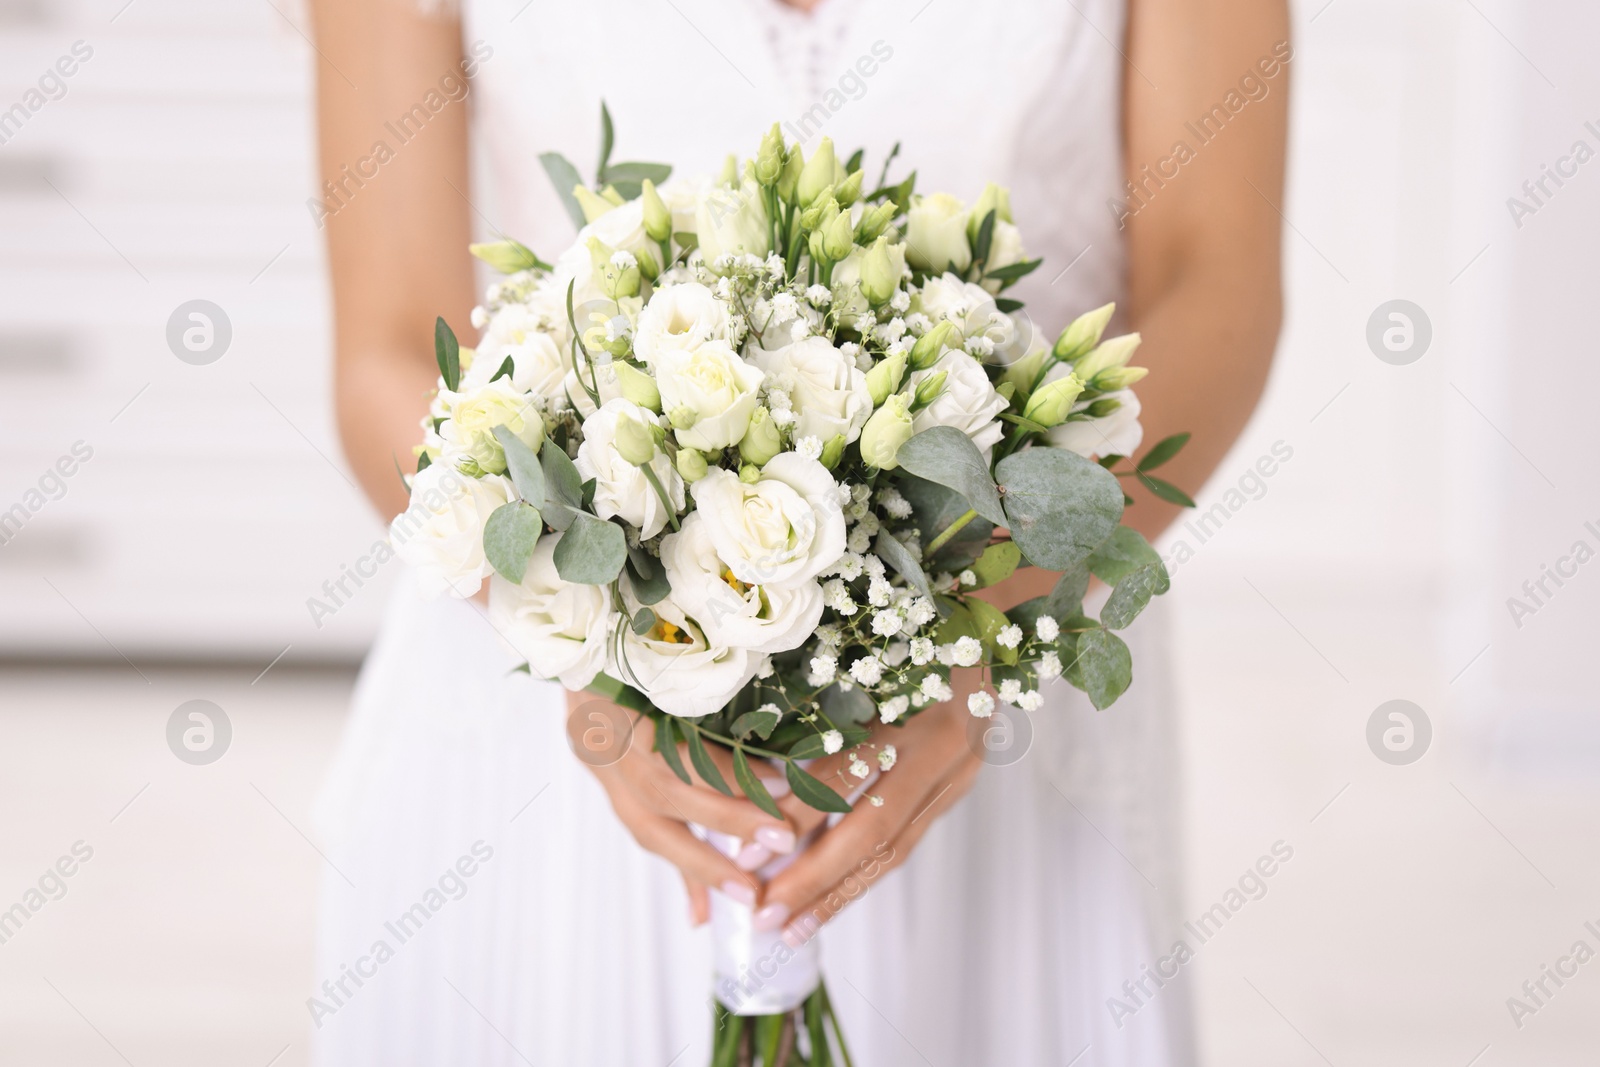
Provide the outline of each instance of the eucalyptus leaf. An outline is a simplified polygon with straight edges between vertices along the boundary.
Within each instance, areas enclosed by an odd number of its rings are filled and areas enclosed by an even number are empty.
[[[630,548],[628,552],[630,585],[636,599],[645,606],[657,604],[669,594],[671,588],[666,576],[665,569],[660,562],[641,549]]]
[[[548,152],[540,155],[539,159],[575,226],[580,230],[586,225],[585,215],[573,192],[576,186],[584,184],[581,176],[575,167],[560,153]]]
[[[831,813],[849,813],[852,809],[848,802],[836,792],[802,769],[795,762],[787,762],[785,766],[787,779],[795,796],[814,809]]]
[[[970,567],[978,581],[979,587],[987,587],[1006,580],[1014,574],[1021,562],[1021,550],[1012,541],[1002,541],[988,547]]]
[[[830,722],[841,727],[849,723],[859,724],[872,721],[877,715],[877,707],[871,697],[859,688],[853,686],[848,692],[836,683],[822,692],[818,698],[824,714]]]
[[[738,785],[747,798],[764,812],[780,820],[785,818],[766,788],[754,774],[742,748],[734,748],[733,759],[735,778]]]
[[[1158,596],[1168,591],[1170,584],[1164,564],[1159,554],[1138,531],[1126,526],[1121,526],[1087,560],[1088,570],[1108,584],[1114,586],[1131,573],[1146,566],[1154,566],[1158,572],[1158,579],[1154,591]]]
[[[635,635],[642,636],[650,632],[657,622],[657,618],[653,610],[648,607],[643,607],[634,614],[631,624],[631,629]]]
[[[997,473],[1005,489],[1005,510],[1011,535],[1030,563],[1050,570],[1065,571],[1082,562],[1116,530],[1123,512],[1122,492],[1116,477],[1093,462],[1064,449],[1035,446],[1007,457],[998,464]]]
[[[698,729],[686,723],[681,725],[684,731],[691,762],[699,775],[709,786],[726,795],[733,796],[732,790],[727,784],[715,762],[711,758]]]
[[[665,183],[670,177],[673,169],[669,164],[636,161],[616,163],[607,168],[602,179],[603,183],[617,185],[618,192],[623,193],[622,183],[641,184],[643,180],[648,179],[657,184]]]
[[[552,441],[550,447],[540,448],[540,459],[545,481],[545,498],[574,509],[581,509],[583,505],[582,478],[571,460],[561,448],[555,446]]]
[[[1183,432],[1165,438],[1152,447],[1137,464],[1137,469],[1142,472],[1153,470],[1172,459],[1190,441],[1191,433]]]
[[[965,636],[977,637],[979,632],[977,623],[968,607],[958,602],[948,601],[950,606],[948,615],[936,630],[933,639],[938,644],[949,644]]]
[[[885,531],[879,534],[874,545],[874,553],[910,583],[917,591],[926,596],[932,593],[922,564],[902,542]]]
[[[1069,617],[1080,614],[1090,579],[1090,570],[1086,567],[1081,565],[1062,573],[1051,592],[1046,598],[1046,610],[1059,621]]]
[[[764,741],[770,738],[773,731],[782,719],[776,712],[757,710],[740,714],[731,724],[730,730],[735,737],[742,739],[755,735]]]
[[[535,508],[543,508],[546,501],[546,483],[540,459],[533,449],[502,424],[493,427],[493,434],[502,447],[506,460],[507,470],[522,500]]]
[[[1082,687],[1097,710],[1103,710],[1111,706],[1132,683],[1132,661],[1127,645],[1116,635],[1105,629],[1094,629],[1080,635],[1077,641],[1076,672],[1082,683]]]
[[[895,485],[912,506],[915,523],[922,532],[924,546],[970,508],[966,499],[956,491],[903,471],[903,475]],[[953,573],[968,566],[984,550],[992,536],[995,524],[978,517],[966,524],[934,555],[925,559],[925,563]]]
[[[553,558],[558,574],[564,581],[586,585],[607,585],[617,578],[627,558],[625,533],[620,526],[585,513],[575,512],[572,524],[561,536],[554,549]]]
[[[662,757],[672,771],[686,784],[692,785],[693,781],[682,760],[678,747],[678,730],[676,722],[672,717],[664,715],[656,720],[655,739],[655,749]]]
[[[435,346],[436,362],[445,386],[452,391],[459,389],[460,374],[459,343],[455,334],[443,317],[437,317],[435,327]]]
[[[1006,525],[1008,515],[1003,508],[986,460],[971,439],[959,429],[949,426],[934,426],[913,436],[902,444],[897,456],[898,464],[911,474],[947,487],[959,493],[978,514],[998,525]]]
[[[1117,630],[1124,629],[1131,624],[1144,609],[1155,594],[1158,583],[1164,579],[1164,573],[1159,564],[1148,564],[1127,575],[1117,583],[1100,614],[1102,624],[1109,629]]]
[[[1196,506],[1192,498],[1180,488],[1162,479],[1141,472],[1137,475],[1141,483],[1154,495],[1164,501],[1188,508],[1192,508]]]
[[[519,501],[512,501],[497,508],[484,524],[483,545],[486,558],[498,573],[510,582],[520,583],[543,530],[543,522],[537,509]]]

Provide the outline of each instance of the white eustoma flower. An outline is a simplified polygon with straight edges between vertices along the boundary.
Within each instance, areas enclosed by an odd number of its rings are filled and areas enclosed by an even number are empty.
[[[559,681],[567,690],[584,690],[605,667],[609,638],[617,619],[606,587],[565,582],[557,572],[552,556],[561,534],[542,537],[535,549],[521,583],[514,584],[496,573],[490,579],[489,618],[495,629],[529,665],[530,670],[536,677]]]
[[[592,301],[611,301],[602,290],[588,245],[590,237],[596,238],[610,249],[625,251],[635,255],[651,250],[658,259],[659,249],[644,230],[642,200],[634,199],[614,208],[580,229],[575,241],[555,262],[551,278],[560,294],[564,322],[566,293],[569,283],[576,283],[572,298],[575,310]]]
[[[660,710],[675,716],[698,717],[718,712],[759,672],[767,658],[745,650],[710,644],[703,631],[670,597],[651,606],[657,623],[642,636],[625,627],[620,654],[614,655],[607,673],[641,689]],[[638,611],[638,605],[630,602],[630,610]]]
[[[967,282],[952,273],[926,279],[917,294],[912,306],[935,325],[946,320],[956,324],[965,339],[983,338],[993,346],[988,362],[1009,365],[1040,344],[1027,318],[1015,318],[999,310],[994,295],[980,285]]]
[[[616,517],[637,528],[642,539],[654,537],[668,524],[669,512],[643,472],[619,454],[615,442],[618,421],[625,416],[644,426],[652,425],[656,418],[652,412],[622,397],[608,401],[584,420],[582,440],[574,463],[583,479],[596,479],[593,504],[595,514],[604,519]],[[683,509],[685,500],[682,480],[665,451],[658,451],[648,464],[667,494],[675,513]]]
[[[1086,458],[1110,455],[1132,456],[1143,441],[1143,430],[1139,418],[1141,406],[1133,391],[1125,389],[1107,394],[1107,398],[1119,400],[1121,406],[1110,414],[1100,418],[1062,423],[1049,432],[1048,439],[1052,446],[1066,449]]]
[[[971,249],[967,236],[969,209],[961,200],[948,194],[937,193],[932,195],[917,197],[907,213],[907,258],[914,267],[929,271],[965,271],[971,262]]]
[[[491,513],[514,497],[510,481],[501,476],[471,478],[442,463],[425,468],[411,479],[411,505],[391,523],[389,536],[397,557],[414,568],[423,594],[432,599],[448,593],[463,598],[475,595],[492,569],[482,548],[483,527]]]
[[[595,388],[601,406],[624,395],[614,366],[607,353],[594,354],[595,361],[592,367],[585,364],[581,378],[575,370],[567,369],[562,381],[562,396],[581,417],[587,418],[597,410],[597,406],[589,393],[588,388]]]
[[[708,341],[728,340],[730,335],[730,313],[727,306],[707,287],[698,283],[690,282],[656,290],[640,312],[634,338],[634,351],[640,360],[649,364],[661,354],[676,351],[692,351]]]
[[[680,350],[657,353],[652,363],[664,411],[674,423],[676,437],[681,446],[707,451],[718,451],[742,441],[759,400],[759,392],[764,376],[760,369],[746,362],[724,341],[710,341],[692,350]]]
[[[810,337],[773,351],[755,350],[751,358],[770,377],[783,381],[796,417],[794,432],[796,438],[815,437],[824,444],[842,434],[847,444],[856,441],[874,406],[865,375],[850,358],[823,337]]]
[[[765,258],[770,248],[768,221],[761,188],[753,181],[747,181],[734,190],[718,185],[707,190],[698,203],[695,226],[701,252],[707,265],[713,267],[725,255],[749,255]]]
[[[815,632],[823,611],[822,588],[813,580],[782,588],[740,582],[717,554],[704,514],[697,512],[686,517],[681,530],[662,539],[661,558],[675,603],[700,625],[710,643],[765,653],[785,652],[799,647]]]
[[[531,448],[537,449],[543,437],[544,424],[537,408],[537,398],[519,391],[509,380],[503,378],[487,385],[441,398],[450,413],[437,432],[443,443],[446,464],[468,459],[483,471],[496,474],[505,473],[506,465],[503,447],[494,434],[495,427],[504,426]]]
[[[567,363],[555,338],[542,328],[542,314],[524,303],[506,305],[493,314],[477,347],[472,365],[462,379],[463,390],[487,385],[509,356],[513,365],[509,380],[518,391],[533,394],[542,399],[558,399],[562,394],[562,383],[567,371]]]
[[[729,470],[713,469],[692,487],[699,514],[703,515],[718,553],[739,581],[763,586],[790,587],[807,583],[835,564],[845,550],[846,527],[835,484],[830,473],[820,463],[786,451],[768,462],[755,483],[745,483]]]
[[[965,352],[948,349],[931,368],[911,375],[914,387],[931,376],[942,372],[946,374],[943,390],[933,402],[912,417],[912,432],[919,433],[934,426],[952,426],[967,434],[981,451],[991,449],[1003,436],[1004,428],[997,416],[1008,407],[1008,401],[996,392],[983,366]]]

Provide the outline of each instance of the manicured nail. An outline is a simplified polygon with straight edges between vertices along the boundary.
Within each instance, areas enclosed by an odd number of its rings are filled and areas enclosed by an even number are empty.
[[[759,931],[766,932],[776,930],[782,926],[790,914],[790,909],[782,903],[775,903],[765,906],[754,914],[754,928]]]
[[[736,856],[734,862],[741,870],[753,871],[765,865],[772,858],[772,852],[761,844],[752,843],[744,846]]]
[[[790,794],[791,789],[787,781],[782,778],[763,778],[759,779],[773,798],[778,799]]]
[[[756,901],[755,890],[747,884],[738,880],[730,879],[722,884],[720,888],[724,895],[748,907],[753,907]]]
[[[755,841],[772,853],[781,854],[787,854],[793,851],[796,843],[794,833],[786,828],[762,826],[755,831]]]

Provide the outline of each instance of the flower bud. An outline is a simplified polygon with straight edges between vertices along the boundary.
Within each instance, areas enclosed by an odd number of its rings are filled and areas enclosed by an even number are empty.
[[[613,441],[616,451],[625,461],[636,466],[642,466],[650,462],[656,454],[656,442],[650,429],[628,414],[624,413],[617,420]]]
[[[763,466],[783,450],[779,429],[773,421],[768,408],[763,405],[755,408],[745,435],[739,443],[739,451],[742,458],[749,463],[758,466]]]
[[[871,368],[866,374],[866,382],[875,406],[882,405],[889,395],[899,388],[909,362],[907,354],[902,351],[890,355]]]
[[[849,255],[854,246],[854,230],[848,212],[839,212],[827,227],[824,240],[824,253],[829,260],[838,261]]]
[[[899,448],[912,436],[912,419],[905,396],[897,393],[888,397],[885,402],[868,420],[863,428],[859,442],[863,461],[874,467],[887,470],[896,468]]]
[[[708,470],[708,465],[703,454],[699,450],[688,448],[681,448],[677,454],[675,464],[678,472],[685,482],[692,484],[705,476]]]
[[[661,411],[661,400],[659,390],[653,377],[644,371],[626,362],[618,361],[612,364],[620,389],[624,397],[634,403],[655,412]]]
[[[837,185],[835,196],[841,205],[847,207],[851,205],[860,197],[864,178],[862,171],[858,169]]]
[[[804,166],[798,183],[797,192],[800,204],[808,208],[819,196],[826,187],[835,184],[835,171],[838,166],[831,138],[823,137],[816,153]]]
[[[1079,317],[1060,335],[1052,351],[1056,359],[1068,362],[1075,362],[1099,344],[1103,332],[1115,309],[1115,303],[1109,303]]]
[[[613,184],[608,184],[601,189],[599,194],[601,198],[608,201],[614,206],[622,206],[625,200]]]
[[[874,307],[886,304],[898,289],[901,277],[890,254],[887,237],[880,237],[867,251],[862,261],[860,278],[863,294]],[[848,216],[843,214],[839,217],[848,224]]]
[[[692,428],[698,420],[698,413],[691,407],[687,405],[681,405],[667,413],[671,423],[676,430],[687,430]]]
[[[1131,359],[1141,342],[1140,334],[1134,333],[1106,340],[1074,362],[1074,372],[1086,382],[1106,371],[1124,367]]]
[[[813,230],[810,234],[808,240],[808,249],[812,260],[819,263],[827,259],[825,248],[823,231]]]
[[[1051,428],[1061,424],[1071,412],[1074,403],[1085,386],[1084,382],[1074,374],[1068,374],[1039,388],[1029,399],[1024,409],[1023,417],[1044,427]]]
[[[1013,222],[1008,189],[990,182],[985,188],[975,204],[968,221],[968,236],[970,241],[976,243],[983,220],[991,210],[995,212],[997,222]]]
[[[784,162],[784,140],[779,126],[776,122],[762,139],[754,165],[755,177],[758,183],[764,186],[769,186],[775,184],[782,170]]]
[[[503,274],[510,274],[543,266],[542,262],[530,249],[515,240],[503,240],[490,243],[476,243],[469,245],[469,253]]]
[[[925,378],[917,387],[913,404],[913,410],[920,410],[931,404],[943,393],[948,376],[948,371],[940,371]]]
[[[962,201],[948,194],[937,193],[917,198],[908,211],[907,218],[908,259],[915,268],[934,273],[952,270],[958,273],[965,272],[971,263],[972,251],[967,235],[968,210]]]
[[[842,457],[847,443],[844,434],[836,434],[825,444],[818,461],[828,470],[835,470]]]
[[[1014,394],[1026,398],[1039,378],[1049,353],[1048,349],[1040,348],[1031,352],[1011,365],[1003,375],[1002,381],[1013,386]]]
[[[640,250],[636,258],[639,270],[644,278],[654,282],[661,272],[655,256],[649,249],[645,248]]]
[[[857,238],[862,244],[867,244],[875,240],[886,231],[897,213],[898,209],[895,203],[889,201],[869,208],[863,214],[857,228]]]
[[[618,206],[596,194],[585,186],[580,184],[574,186],[572,192],[584,214],[587,223],[592,223]]]
[[[955,343],[962,335],[960,330],[952,321],[946,320],[941,322],[917,341],[911,350],[910,365],[913,370],[924,370],[935,364],[947,348],[957,347]]]
[[[1091,384],[1094,389],[1109,392],[1124,389],[1143,379],[1148,373],[1148,368],[1138,367],[1122,367],[1102,372],[1094,377]]]
[[[642,183],[641,191],[644,228],[650,239],[659,242],[669,238],[672,231],[672,215],[660,196],[654,183],[649,179],[645,179]]]
[[[738,164],[737,159],[732,153],[726,157],[718,179],[718,183],[731,188],[739,185]]]
[[[800,177],[804,167],[805,161],[801,147],[797,142],[787,153],[784,164],[777,181],[777,190],[780,198],[786,203],[794,206],[797,202],[797,193]]]
[[[1103,418],[1120,409],[1122,405],[1119,399],[1112,397],[1103,397],[1090,404],[1085,413],[1092,418]]]
[[[742,483],[749,484],[754,484],[761,480],[761,472],[760,468],[752,464],[747,463],[740,468],[739,475],[739,479]]]

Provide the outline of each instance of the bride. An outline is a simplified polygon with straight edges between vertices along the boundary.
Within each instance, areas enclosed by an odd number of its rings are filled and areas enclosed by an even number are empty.
[[[562,689],[515,672],[476,603],[426,600],[404,576],[357,689],[353,715],[317,815],[329,862],[310,1015],[317,1064],[570,1064],[588,1067],[696,1067],[708,1058],[708,889],[754,905],[759,925],[822,938],[825,975],[857,1061],[865,1066],[998,1064],[1163,1067],[1194,1062],[1180,923],[1175,721],[1159,610],[1132,631],[1140,678],[1106,713],[1059,684],[1041,711],[1008,713],[1000,740],[972,735],[963,697],[892,728],[901,761],[879,788],[888,803],[853,811],[765,887],[747,873],[789,850],[810,825],[805,811],[778,823],[747,804],[678,781],[650,751],[646,719],[620,759],[574,758]],[[683,173],[715,172],[728,146],[753,146],[775,119],[791,139],[867,148],[870,175],[898,137],[921,185],[973,197],[990,180],[1011,186],[1013,210],[1045,265],[1019,287],[1032,315],[1057,326],[1110,299],[1144,339],[1143,424],[1150,440],[1191,429],[1194,441],[1169,468],[1171,481],[1198,489],[1238,434],[1262,390],[1279,322],[1279,234],[1286,93],[1254,90],[1289,77],[1284,0],[525,0],[316,0],[322,203],[335,296],[338,418],[349,463],[383,516],[407,506],[394,464],[409,461],[434,380],[432,317],[441,312],[465,338],[478,286],[465,248],[475,234],[507,233],[547,256],[572,242],[572,228],[537,158],[556,150],[584,164],[596,154],[600,100],[617,116],[620,157],[669,161]],[[1153,539],[1176,511],[1139,490],[1128,519]],[[694,836],[691,821],[727,831],[750,843],[730,860]],[[1022,574],[993,592],[1005,604],[1034,594],[1051,576]]]

